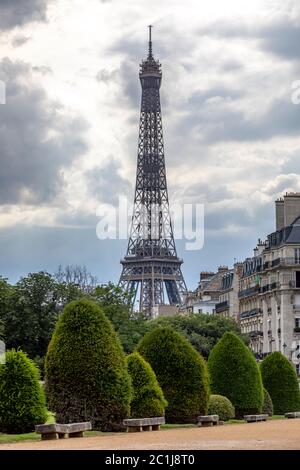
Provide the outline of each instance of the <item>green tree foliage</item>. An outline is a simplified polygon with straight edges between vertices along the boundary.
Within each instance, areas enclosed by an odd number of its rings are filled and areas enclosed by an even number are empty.
[[[13,286],[12,286],[8,283],[7,279],[0,276],[0,340],[4,340],[5,338],[5,321],[8,317],[11,311],[11,299],[14,291]]]
[[[63,423],[85,421],[92,421],[93,428],[105,431],[112,430],[118,430],[122,428],[122,420],[129,416],[129,406],[131,398],[131,384],[129,375],[127,370],[125,356],[119,340],[111,324],[99,306],[89,300],[81,300],[72,302],[66,306],[58,321],[52,338],[48,348],[46,359],[46,391],[50,410],[55,412],[57,421]]]
[[[112,323],[115,329],[118,334],[126,354],[132,352],[146,332],[147,330],[147,323],[145,318],[142,314],[130,311],[130,297],[121,287],[117,286],[110,282],[110,283],[96,287],[90,298],[99,304],[108,318]]]
[[[150,365],[138,352],[134,352],[127,357],[128,371],[131,377],[133,389],[133,398],[131,404],[131,418],[140,418],[164,416],[167,403],[165,399],[161,388],[158,383],[154,372]]]
[[[223,396],[219,395],[211,395],[209,399],[209,401],[208,414],[212,415],[213,414],[219,415],[219,419],[223,421],[227,421],[234,418],[235,414],[235,409],[229,399]]]
[[[217,342],[223,335],[226,331],[231,331],[240,336],[241,335],[240,328],[236,322],[231,318],[225,318],[218,315],[196,314],[183,315],[185,316],[178,315],[171,317],[160,317],[154,320],[152,320],[145,326],[149,331],[160,326],[170,326],[188,339],[191,343],[203,357],[207,359],[211,350]]]
[[[252,353],[239,337],[233,333],[227,331],[215,346],[211,352],[208,360],[208,364],[211,380],[211,389],[214,394],[219,394],[227,397],[232,403],[235,408],[236,417],[242,417],[246,414],[257,413],[261,411],[263,400],[263,390],[261,377],[258,366]]]
[[[205,414],[207,410],[209,394],[209,382],[206,364],[204,360],[188,341],[181,335],[169,327],[165,327],[155,329],[148,333],[141,341],[138,347],[138,351],[151,365],[156,375],[158,381],[168,402],[168,406],[166,410],[166,418],[169,423],[185,423],[194,422],[199,414]]]
[[[70,287],[62,284],[58,284],[51,274],[44,272],[30,274],[26,277],[21,278],[19,282],[14,286],[9,286],[5,280],[0,279],[0,291],[1,301],[4,297],[4,302],[0,308],[0,317],[4,324],[4,335],[7,348],[20,348],[32,358],[43,358],[45,354],[58,316],[64,305],[70,297]],[[72,296],[77,298],[78,292],[73,285]]]
[[[20,348],[26,352],[31,357],[44,355],[46,351],[58,314],[57,301],[55,293],[55,284],[53,279],[49,273],[39,272],[41,273],[30,274],[26,277],[22,278],[16,285],[11,299],[11,307],[8,313],[4,318],[6,343],[8,348]]]
[[[273,352],[263,360],[260,367],[264,386],[269,393],[272,400],[275,414],[283,414],[288,412],[299,411],[300,409],[300,398],[299,387],[296,373],[294,368],[290,362],[286,359],[284,355],[279,352]]]
[[[34,365],[24,353],[20,351],[11,350],[6,352],[6,363],[0,366],[0,432],[13,433],[23,433],[33,431],[36,424],[43,424],[47,418],[47,413],[44,393],[39,382],[39,374],[37,369]]]
[[[264,387],[263,390],[263,395],[264,393],[263,402],[262,413],[267,414],[270,416],[274,415],[273,414],[273,403],[270,395],[266,389]]]

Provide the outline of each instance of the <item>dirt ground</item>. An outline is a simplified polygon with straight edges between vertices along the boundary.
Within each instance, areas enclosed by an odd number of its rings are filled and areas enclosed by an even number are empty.
[[[300,419],[292,420],[276,420],[258,423],[238,424],[207,428],[187,428],[164,430],[157,432],[127,433],[121,433],[92,437],[67,439],[56,441],[35,441],[0,445],[0,450],[34,449],[45,450],[58,449],[107,450],[138,450],[142,449],[149,450],[186,450],[205,449],[209,450],[220,449],[230,450],[235,449],[295,449],[300,450]]]

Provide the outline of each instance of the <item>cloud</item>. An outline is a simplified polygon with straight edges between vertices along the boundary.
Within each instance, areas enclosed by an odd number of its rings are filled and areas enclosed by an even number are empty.
[[[12,46],[15,47],[20,47],[28,42],[31,38],[27,36],[21,34],[17,34],[19,35],[14,36],[12,40]]]
[[[253,18],[246,20],[238,20],[234,19],[230,21],[220,21],[214,22],[199,29],[199,34],[224,39],[230,39],[234,40],[239,39],[258,41],[262,50],[266,51],[286,60],[294,60],[299,61],[300,25],[300,7],[293,2],[290,2],[285,11],[278,15],[271,15],[267,18],[259,19],[253,22]],[[290,7],[295,6],[294,10]]]
[[[76,158],[87,150],[87,145],[84,139],[84,134],[88,125],[83,119],[66,115],[66,111],[60,103],[49,99],[45,91],[35,77],[32,66],[21,61],[13,62],[4,58],[0,64],[0,77],[6,84],[7,96],[5,105],[0,106],[0,131],[1,151],[0,158],[1,162],[0,183],[0,204],[24,203],[31,204],[42,204],[51,202],[62,192],[64,181],[64,168],[69,167]]]
[[[132,186],[129,181],[123,178],[119,173],[120,164],[110,156],[109,162],[103,167],[95,167],[88,170],[85,174],[89,194],[99,202],[110,204],[117,206],[119,196],[124,195],[129,195],[132,190]]]
[[[17,26],[22,26],[27,23],[35,21],[46,21],[46,17],[47,7],[49,0],[1,0],[0,5],[1,14],[0,15],[0,29],[4,30],[8,30],[13,28]]]

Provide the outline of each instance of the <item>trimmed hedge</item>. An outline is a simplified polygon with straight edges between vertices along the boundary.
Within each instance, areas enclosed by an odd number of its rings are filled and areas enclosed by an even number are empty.
[[[263,401],[262,413],[267,414],[270,416],[274,415],[273,414],[273,403],[270,395],[266,389],[264,388],[263,389],[264,398]]]
[[[214,414],[215,414],[219,415],[219,419],[222,421],[227,421],[234,418],[235,416],[235,409],[229,399],[223,396],[219,395],[211,395],[209,399],[208,413],[209,415]]]
[[[157,417],[165,415],[165,409],[167,405],[167,401],[165,399],[161,388],[158,383],[154,372],[150,365],[138,352],[134,352],[127,357],[128,371],[131,377],[133,389],[133,399],[131,403],[131,417],[136,418]]]
[[[236,417],[240,418],[247,414],[253,414],[261,412],[263,400],[263,389],[261,377],[258,366],[253,355],[249,349],[238,336],[231,332],[226,332],[214,347],[209,356],[208,362],[208,366],[211,378],[211,387],[212,393],[226,396],[232,403],[235,408]]]
[[[53,336],[49,345],[45,364],[46,392],[48,399],[49,408],[56,413],[56,422],[65,423],[87,421],[91,421],[93,428],[104,431],[119,430],[123,429],[122,420],[129,416],[132,390],[130,378],[127,369],[125,356],[119,340],[111,324],[99,306],[89,300],[80,300],[69,303],[65,308],[57,323]]]
[[[38,370],[32,361],[22,351],[14,349],[6,352],[6,363],[0,366],[0,432],[9,433],[24,433],[34,431],[35,425],[45,423],[47,416],[46,402],[44,393],[39,382],[39,374]]]
[[[190,423],[195,422],[198,414],[206,414],[208,405],[209,393],[209,381],[206,363],[202,357],[184,337],[169,327],[155,329],[145,335],[138,346],[138,350],[143,357],[150,363],[156,375],[158,381],[168,402],[168,406],[166,410],[166,421],[170,423]]]
[[[275,414],[282,414],[295,411],[300,411],[300,395],[298,382],[296,373],[294,368],[284,355],[279,352],[273,352],[263,360],[260,367],[264,386],[269,393],[272,400]]]

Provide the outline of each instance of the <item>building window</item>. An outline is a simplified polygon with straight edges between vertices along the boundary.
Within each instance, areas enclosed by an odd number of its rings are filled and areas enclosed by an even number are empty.
[[[299,318],[295,318],[295,328],[299,328],[300,330],[300,316]]]
[[[298,248],[293,250],[295,251],[294,252],[295,264],[299,264],[300,262],[300,249]]]
[[[297,375],[300,375],[300,361],[297,365],[296,363],[296,369]]]
[[[202,314],[202,309],[199,309],[198,307],[198,313],[201,314]]]
[[[299,288],[300,286],[300,271],[296,271],[296,288]]]

